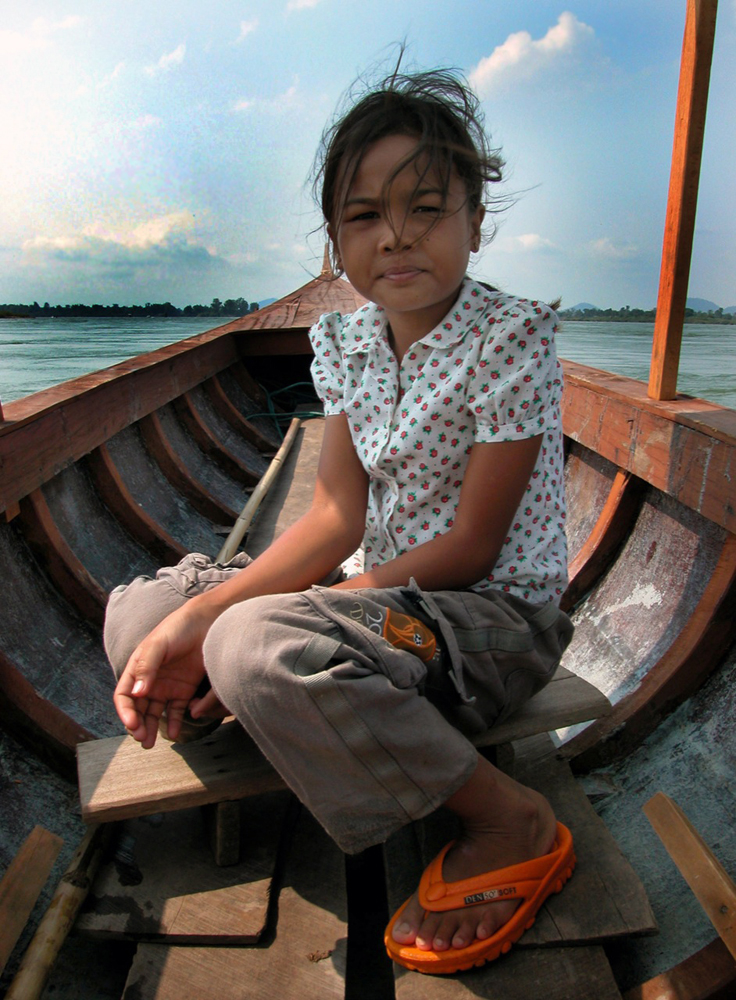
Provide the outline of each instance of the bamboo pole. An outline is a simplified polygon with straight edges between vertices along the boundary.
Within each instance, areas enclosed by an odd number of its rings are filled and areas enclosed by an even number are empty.
[[[675,399],[677,391],[677,378],[692,251],[699,178],[717,8],[717,0],[688,0],[678,92],[672,160],[663,245],[648,395],[657,400]]]
[[[294,418],[280,447],[237,519],[231,531],[217,556],[216,563],[224,563],[233,558],[259,506],[278,474],[291,448],[302,422],[298,418]]]
[[[112,824],[91,826],[79,846],[66,872],[62,878],[52,900],[31,941],[4,1000],[36,1000],[41,994],[63,943],[90,888],[111,832]]]

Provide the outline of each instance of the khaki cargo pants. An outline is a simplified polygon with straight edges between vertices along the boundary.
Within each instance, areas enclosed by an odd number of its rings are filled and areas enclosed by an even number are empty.
[[[478,755],[466,736],[486,730],[515,710],[549,681],[573,633],[569,618],[552,604],[537,605],[497,592],[448,591],[423,594],[413,583],[409,587],[347,591],[315,586],[306,592],[253,598],[229,609],[213,625],[203,646],[207,673],[216,695],[235,715],[279,773],[343,850],[352,853],[384,840],[403,825],[431,813],[468,780],[476,766]],[[250,561],[244,553],[222,568],[196,552],[153,578],[141,577],[111,593],[105,625],[105,646],[117,677],[136,646],[160,620],[197,594],[219,584]]]

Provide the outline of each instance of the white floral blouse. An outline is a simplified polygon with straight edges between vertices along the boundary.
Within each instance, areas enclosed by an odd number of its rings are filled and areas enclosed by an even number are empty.
[[[311,372],[326,415],[346,413],[357,454],[371,478],[364,543],[367,570],[451,529],[469,456],[474,442],[506,441],[543,435],[537,462],[492,573],[472,586],[471,590],[499,589],[536,603],[559,601],[567,581],[561,412],[562,374],[555,350],[556,315],[547,305],[491,291],[467,279],[452,310],[435,329],[411,346],[399,365],[387,338],[387,321],[382,308],[370,303],[348,316],[325,314],[309,333],[315,355]]]

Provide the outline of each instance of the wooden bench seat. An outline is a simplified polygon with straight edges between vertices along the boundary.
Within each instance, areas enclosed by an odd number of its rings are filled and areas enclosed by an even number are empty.
[[[128,735],[81,743],[78,748],[78,774],[82,816],[88,822],[104,822],[238,799],[284,787],[281,779],[236,721],[227,721],[211,735],[195,743],[176,745],[160,739],[151,750],[144,750]],[[610,703],[595,687],[560,666],[552,682],[513,716],[475,740],[477,746],[502,745],[514,740],[596,718],[610,710]]]

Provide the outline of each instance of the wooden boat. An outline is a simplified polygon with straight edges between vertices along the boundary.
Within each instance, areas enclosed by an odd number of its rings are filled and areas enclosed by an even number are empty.
[[[678,114],[688,126],[677,128],[650,386],[565,360],[564,411],[571,579],[565,600],[577,630],[564,665],[594,683],[614,704],[612,715],[556,734],[561,748],[647,889],[660,925],[660,937],[619,944],[611,956],[615,973],[631,997],[724,997],[736,990],[736,967],[643,816],[642,805],[660,788],[680,802],[727,865],[736,855],[732,777],[736,748],[733,720],[736,638],[736,412],[676,393],[677,339],[682,328],[699,159],[716,3],[689,3]],[[327,262],[320,276],[267,308],[214,330],[11,403],[0,415],[0,555],[5,587],[0,609],[0,761],[3,799],[1,856],[8,864],[30,827],[53,814],[57,831],[75,842],[82,827],[75,813],[74,761],[77,744],[121,731],[111,703],[112,680],[100,639],[106,594],[116,585],[196,550],[214,555],[246,499],[266,470],[292,410],[310,408],[308,327],[326,310],[352,311],[362,300],[345,281],[332,279]]]

